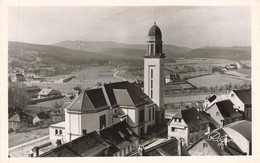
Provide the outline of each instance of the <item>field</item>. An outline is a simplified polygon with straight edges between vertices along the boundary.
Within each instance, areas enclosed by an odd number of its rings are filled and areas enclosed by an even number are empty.
[[[32,82],[26,82],[29,84],[33,86],[38,86],[41,88],[52,87],[50,88],[56,89],[60,91],[65,94],[70,92],[74,87],[78,86],[83,89],[90,88],[94,87],[98,82],[105,83],[123,81],[120,79],[115,77],[114,75],[115,71],[111,68],[103,67],[96,67],[94,68],[89,68],[82,70],[78,72],[73,72],[70,74],[51,77],[46,78],[47,82],[40,82],[36,83]],[[76,77],[74,78],[68,82],[64,83],[56,83],[50,82],[62,78],[67,75],[71,75]]]
[[[29,132],[17,133],[13,132],[8,134],[9,138],[8,140],[9,142],[8,146],[10,147],[26,142],[39,138],[43,136],[45,136],[49,134],[49,129],[47,128],[45,129],[43,129],[33,130]]]
[[[251,69],[240,69],[238,70],[230,70],[223,72],[226,74],[238,77],[245,78],[250,78],[251,76]]]
[[[192,78],[187,81],[189,82],[197,87],[209,87],[222,86],[227,85],[231,83],[233,85],[235,84],[240,85],[245,83],[246,81],[242,79],[231,77],[225,75],[219,74],[211,74],[213,75],[209,75],[193,78]]]

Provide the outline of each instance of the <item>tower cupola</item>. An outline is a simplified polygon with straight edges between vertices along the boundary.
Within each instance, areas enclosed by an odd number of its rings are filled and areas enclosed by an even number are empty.
[[[148,33],[147,49],[147,53],[146,56],[151,57],[165,57],[163,53],[162,52],[162,34],[160,29],[156,24],[156,22],[154,22],[154,24],[150,29]]]

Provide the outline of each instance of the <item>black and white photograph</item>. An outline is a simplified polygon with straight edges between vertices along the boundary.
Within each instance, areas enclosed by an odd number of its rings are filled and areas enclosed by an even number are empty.
[[[252,7],[245,5],[213,6],[193,5],[178,6],[174,5],[106,6],[36,6],[14,5],[8,7],[7,35],[8,53],[8,83],[8,95],[5,99],[8,108],[0,108],[7,110],[8,114],[6,120],[8,131],[8,158],[79,157],[164,157],[180,156],[186,158],[190,156],[234,156],[251,157],[254,152],[252,129],[256,119],[252,118],[253,108],[257,109],[252,102],[255,83],[253,85],[252,46]]]

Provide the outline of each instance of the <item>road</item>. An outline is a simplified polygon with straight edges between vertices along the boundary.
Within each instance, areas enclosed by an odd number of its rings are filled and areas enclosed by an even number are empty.
[[[28,156],[30,149],[38,145],[39,145],[49,142],[49,135],[45,136],[44,136],[25,143],[14,146],[10,148],[9,149],[9,156],[12,157],[28,157]]]

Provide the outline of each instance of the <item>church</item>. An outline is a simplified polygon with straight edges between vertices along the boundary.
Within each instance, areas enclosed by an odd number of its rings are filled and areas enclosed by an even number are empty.
[[[127,81],[104,84],[98,88],[85,90],[69,105],[65,109],[65,121],[60,123],[54,124],[49,127],[50,132],[50,140],[54,142],[66,143],[94,131],[98,132],[104,129],[111,127],[123,121],[125,121],[132,131],[140,137],[145,134],[151,132],[152,127],[158,124],[164,123],[164,117],[165,113],[164,104],[164,60],[162,34],[160,29],[155,22],[148,32],[147,51],[144,57],[144,91],[134,84]]]

